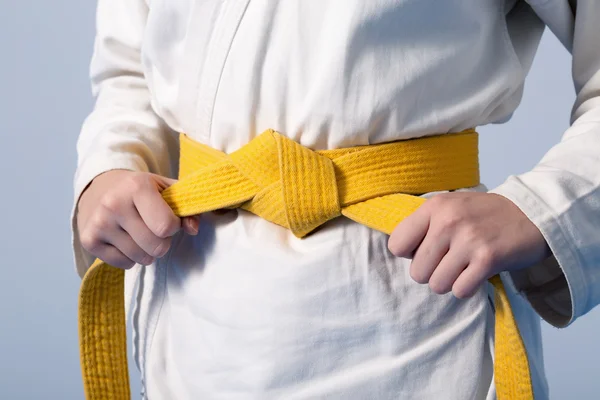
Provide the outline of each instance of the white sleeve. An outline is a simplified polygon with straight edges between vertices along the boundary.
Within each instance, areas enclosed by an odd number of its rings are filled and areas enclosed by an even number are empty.
[[[534,1],[530,0],[530,4],[548,24],[573,19],[572,35],[564,34],[563,38],[571,36],[572,62],[572,73],[577,96],[572,112],[571,123],[559,143],[552,147],[531,171],[517,176],[511,176],[501,185],[490,191],[504,196],[513,201],[532,221],[539,228],[552,250],[553,256],[538,265],[507,274],[516,288],[542,317],[554,326],[560,327],[568,325],[600,303],[600,22],[600,0],[580,0],[571,8],[566,0]],[[571,15],[561,17],[547,7],[553,7]],[[552,21],[546,20],[547,16],[555,16]]]
[[[84,123],[77,144],[78,161],[74,181],[74,201],[71,215],[73,252],[78,275],[83,276],[93,261],[93,257],[82,248],[78,235],[75,215],[77,202],[81,194],[94,177],[109,170],[122,169],[153,172],[165,176],[172,176],[174,152],[177,148],[177,137],[152,110],[150,94],[143,74],[140,56],[140,50],[149,8],[144,0],[99,0],[97,11],[97,28],[90,73],[93,93],[96,98],[95,107]]]

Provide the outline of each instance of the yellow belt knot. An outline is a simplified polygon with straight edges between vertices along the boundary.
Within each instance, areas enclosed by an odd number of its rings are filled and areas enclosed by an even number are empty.
[[[244,147],[228,156],[221,152],[220,161],[195,172],[199,179],[189,176],[184,177],[197,191],[197,195],[221,198],[215,191],[222,192],[230,197],[232,206],[243,200],[243,208],[289,229],[297,236],[302,237],[327,221],[340,215],[341,211],[333,160],[311,150],[274,131],[267,131],[257,137]],[[173,191],[192,193],[194,189],[175,187],[163,194],[168,204],[181,211]],[[220,190],[214,187],[205,185],[207,177],[219,182]],[[199,180],[204,183],[201,188],[194,184]],[[186,136],[181,140],[190,141]],[[241,197],[232,196],[233,192]]]

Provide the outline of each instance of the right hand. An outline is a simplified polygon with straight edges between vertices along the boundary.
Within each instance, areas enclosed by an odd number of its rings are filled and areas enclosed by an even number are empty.
[[[186,233],[193,235],[198,234],[199,216],[180,218],[176,216],[159,193],[177,181],[156,174],[123,170],[111,170],[97,176],[84,191],[78,202],[77,225],[82,246],[91,254],[113,266],[127,270],[136,264],[149,265],[157,258],[164,256],[170,248],[172,236],[183,228]]]

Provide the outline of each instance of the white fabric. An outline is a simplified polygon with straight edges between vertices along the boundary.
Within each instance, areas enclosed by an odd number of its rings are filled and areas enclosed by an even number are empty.
[[[313,149],[342,147],[424,136],[506,121],[520,101],[524,81],[546,23],[573,54],[573,74],[577,97],[570,130],[531,172],[512,177],[492,191],[512,199],[542,231],[555,255],[546,262],[510,275],[510,295],[531,361],[536,398],[547,399],[538,313],[556,326],[568,325],[600,302],[599,246],[600,208],[600,53],[596,45],[600,34],[600,1],[528,0],[529,5],[517,0],[305,0],[231,0],[227,1],[99,0],[98,32],[90,76],[98,103],[83,127],[78,143],[79,162],[75,180],[75,201],[89,182],[102,171],[123,168],[176,176],[177,131],[184,131],[197,140],[230,153],[267,128],[273,128]],[[494,399],[492,368],[493,340],[493,307],[488,286],[466,301],[438,295],[408,278],[408,261],[391,257],[386,248],[386,236],[340,218],[301,241],[285,230],[241,210],[221,215],[205,215],[198,238],[177,236],[169,254],[152,266],[127,273],[127,298],[137,297],[133,318],[135,351],[148,399],[397,399]],[[93,259],[81,248],[73,217],[73,243],[78,273],[82,275]]]

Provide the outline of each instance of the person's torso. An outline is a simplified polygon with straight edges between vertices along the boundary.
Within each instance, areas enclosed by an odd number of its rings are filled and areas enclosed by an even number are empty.
[[[232,211],[223,215],[206,215],[198,238],[178,236],[169,255],[141,274],[136,347],[149,398],[284,399],[494,398],[492,371],[493,313],[487,286],[469,300],[460,301],[450,295],[440,296],[409,279],[409,260],[393,258],[387,250],[387,236],[343,219],[336,219],[301,241],[288,231],[243,211]],[[508,119],[520,100],[523,82],[544,26],[529,12],[511,11],[514,1],[488,0],[326,0],[286,1],[228,0],[181,1],[149,0],[150,11],[141,55],[155,110],[173,129],[228,153],[237,149],[269,127],[313,149],[346,147],[456,131]],[[539,323],[528,310],[517,313],[531,325],[531,339],[539,338]],[[539,393],[546,391],[542,370],[534,371]],[[483,185],[469,190],[486,190]],[[534,367],[542,364],[536,357]]]
[[[213,0],[183,1],[149,0],[150,8],[142,52],[145,75],[151,90],[155,110],[175,131],[184,131],[194,138],[226,151],[233,151],[267,128],[272,128],[312,148],[329,148],[365,144],[460,130],[508,119],[520,101],[524,78],[529,68],[544,26],[537,18],[514,0],[389,0],[375,1],[349,0],[287,1]]]

